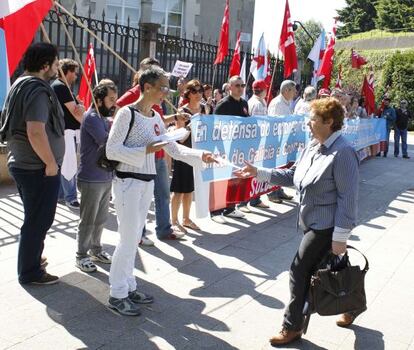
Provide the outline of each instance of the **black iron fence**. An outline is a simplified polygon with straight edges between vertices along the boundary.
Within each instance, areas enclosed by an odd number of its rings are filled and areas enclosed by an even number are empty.
[[[90,42],[93,44],[99,79],[106,78],[112,79],[118,86],[120,93],[128,89],[131,84],[133,73],[112,54],[103,47],[90,33],[80,26],[70,17],[70,16],[51,10],[43,22],[52,43],[58,46],[60,57],[75,58],[75,54],[71,46],[61,21],[63,21],[69,32],[81,59],[84,63]],[[156,41],[156,56],[165,70],[171,71],[177,59],[193,63],[193,67],[189,74],[189,78],[195,78],[219,88],[228,79],[229,69],[234,50],[230,49],[228,54],[223,63],[214,67],[213,63],[217,52],[217,45],[165,35],[157,34]],[[132,66],[138,68],[140,57],[140,44],[143,39],[143,30],[129,26],[129,17],[126,25],[119,25],[116,17],[114,23],[106,21],[105,12],[102,13],[101,19],[92,18],[90,10],[87,17],[77,15],[75,6],[74,14],[84,25],[112,48],[126,61]],[[273,85],[275,92],[283,79],[283,62],[279,61],[275,68],[276,61],[274,57],[270,61],[271,71],[276,68]],[[241,55],[242,60],[246,55],[246,66],[250,67],[253,54],[243,51]],[[34,40],[38,41],[44,40],[40,29]],[[308,82],[308,77],[302,77],[303,83]],[[246,79],[251,83],[254,79]],[[17,77],[21,70],[15,73]]]

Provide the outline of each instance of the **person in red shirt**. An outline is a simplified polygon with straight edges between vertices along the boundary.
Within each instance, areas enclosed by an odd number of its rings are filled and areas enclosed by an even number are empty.
[[[185,235],[175,226],[171,225],[170,218],[170,207],[169,174],[164,149],[155,153],[155,162],[157,175],[154,181],[154,197],[155,201],[156,233],[158,239],[179,239]],[[140,96],[141,92],[139,84],[138,84],[140,73],[151,66],[160,66],[159,61],[154,58],[145,58],[140,63],[140,69],[135,75],[133,79],[133,86],[120,97],[117,101],[117,106],[122,107],[136,102]],[[181,113],[165,116],[161,104],[152,105],[153,110],[157,112],[163,119],[166,125],[173,123],[178,119],[189,120],[190,116],[185,113]],[[146,228],[144,227],[143,233],[140,245],[145,246],[153,246],[154,242],[145,235]]]

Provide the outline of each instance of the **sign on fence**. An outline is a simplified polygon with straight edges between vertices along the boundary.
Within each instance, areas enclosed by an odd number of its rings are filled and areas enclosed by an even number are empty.
[[[193,65],[193,63],[186,62],[178,60],[177,60],[173,69],[170,75],[181,78],[185,78],[187,76]]]

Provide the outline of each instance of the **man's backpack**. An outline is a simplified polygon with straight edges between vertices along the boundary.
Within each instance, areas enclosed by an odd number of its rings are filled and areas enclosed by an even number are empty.
[[[107,158],[106,153],[106,141],[103,145],[99,146],[97,151],[98,155],[97,163],[98,167],[105,170],[109,172],[115,171],[116,168],[120,162],[116,160],[111,160]],[[127,140],[132,128],[135,119],[135,115],[134,111],[132,107],[129,107],[129,108],[131,112],[131,118],[127,134],[123,143],[125,145],[126,140]]]

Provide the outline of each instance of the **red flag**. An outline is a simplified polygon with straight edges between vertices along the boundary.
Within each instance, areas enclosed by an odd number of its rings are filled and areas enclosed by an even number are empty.
[[[26,50],[31,43],[44,17],[46,16],[52,5],[52,0],[1,0],[0,9],[0,27],[4,29],[5,35],[6,47],[8,59],[9,73],[12,76]]]
[[[370,115],[375,112],[375,104],[374,83],[374,74],[372,70],[371,71],[368,76],[369,77],[365,76],[364,79],[361,95],[364,96],[365,100],[365,107],[367,111],[368,115]]]
[[[360,68],[368,62],[364,57],[360,55],[353,49],[351,49],[351,56],[352,68],[360,69]]]
[[[336,88],[342,89],[342,65],[339,65],[338,75],[337,80],[335,85],[335,89]]]
[[[284,57],[284,76],[285,78],[289,77],[292,73],[296,71],[298,67],[296,48],[294,40],[294,36],[293,27],[291,21],[290,11],[289,7],[288,0],[286,0],[285,8],[285,12],[280,39],[280,49]]]
[[[92,85],[92,79],[96,69],[96,65],[94,55],[93,45],[90,43],[88,52],[84,66],[84,70],[87,78],[89,82],[89,85]],[[88,85],[84,77],[82,73],[78,97],[83,103],[87,110],[91,104],[92,99],[91,92],[89,89]]]
[[[240,75],[241,68],[240,55],[240,32],[238,32],[237,37],[236,45],[235,48],[234,53],[231,64],[229,70],[229,77],[235,76],[236,75]]]
[[[219,45],[216,58],[214,62],[214,66],[216,64],[222,63],[224,59],[227,55],[228,54],[229,40],[229,0],[226,0],[226,4],[225,8],[224,13],[221,30],[220,34]]]
[[[329,88],[331,79],[333,64],[333,59],[335,51],[334,49],[336,40],[336,29],[337,25],[335,21],[332,34],[329,41],[328,46],[324,53],[319,69],[317,75],[324,78],[323,85],[322,83],[322,88]]]

